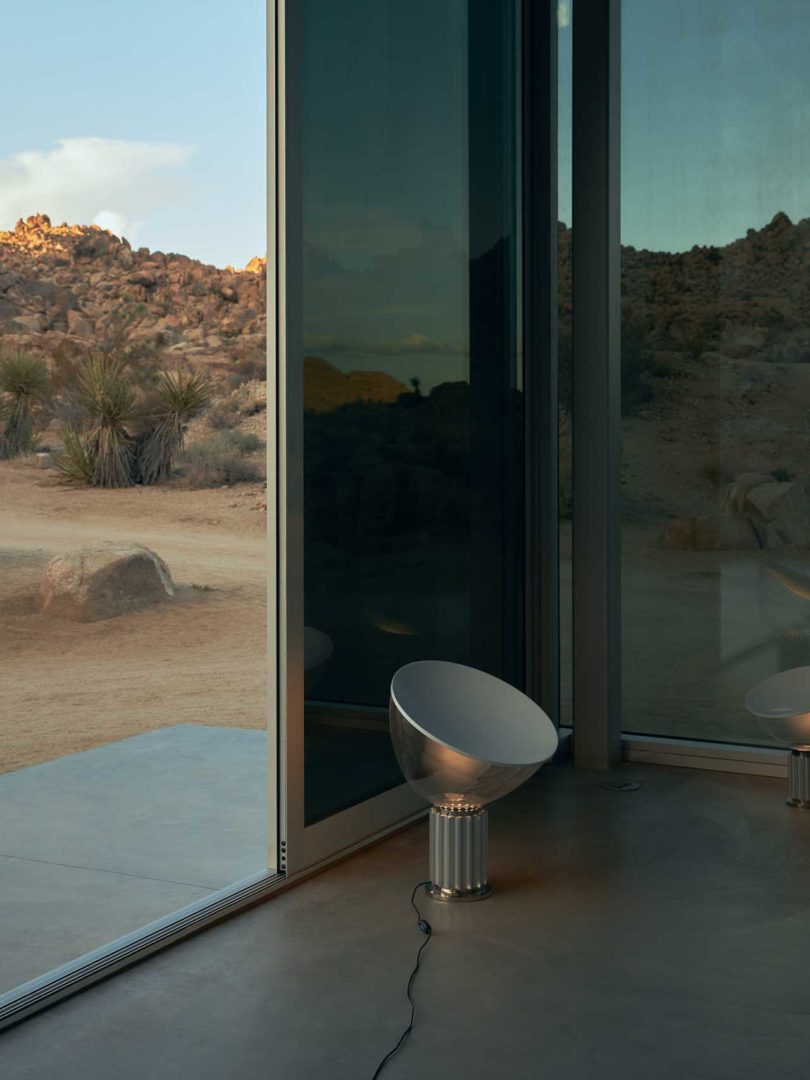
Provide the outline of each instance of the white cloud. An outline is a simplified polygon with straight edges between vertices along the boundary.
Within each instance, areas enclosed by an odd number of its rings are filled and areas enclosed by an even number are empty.
[[[130,241],[140,222],[151,210],[163,207],[177,200],[183,190],[182,177],[177,174],[189,161],[191,149],[181,144],[86,137],[60,139],[52,149],[21,151],[0,160],[0,228],[11,229],[18,218],[40,212],[47,213],[54,223],[100,224],[121,236],[122,230]]]
[[[415,333],[398,339],[365,340],[356,338],[342,338],[331,335],[306,335],[305,340],[305,347],[310,350],[338,354],[346,353],[379,356],[433,355],[468,356],[468,349],[462,344],[455,345],[423,334]]]
[[[568,0],[559,0],[558,5],[557,20],[558,28],[563,29],[570,26],[570,10]]]
[[[118,237],[126,237],[131,243],[135,244],[141,223],[128,218],[117,211],[105,209],[95,216],[92,223],[110,231]]]

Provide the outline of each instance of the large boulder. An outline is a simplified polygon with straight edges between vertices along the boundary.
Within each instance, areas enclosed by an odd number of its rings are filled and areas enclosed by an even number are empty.
[[[167,566],[152,550],[140,545],[104,544],[83,548],[51,560],[44,570],[41,586],[41,607],[43,612],[53,617],[80,622],[90,622],[109,618],[166,601],[174,595],[174,586]]]
[[[776,546],[780,544],[805,546],[810,544],[810,505],[803,485],[798,482],[779,482],[774,480],[751,488],[747,493],[745,502],[748,515],[757,531],[765,540],[763,546]]]
[[[749,491],[756,487],[772,482],[773,477],[756,472],[746,472],[737,477],[726,489],[723,497],[721,510],[725,513],[740,515],[747,513],[746,501]]]
[[[67,318],[66,322],[68,334],[87,340],[91,340],[94,336],[95,332],[95,327],[89,318],[85,315],[75,310],[69,310],[67,313]]]

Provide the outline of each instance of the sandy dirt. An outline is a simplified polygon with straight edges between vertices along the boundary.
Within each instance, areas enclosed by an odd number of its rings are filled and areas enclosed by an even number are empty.
[[[191,723],[260,728],[266,724],[266,597],[267,569],[265,491],[256,483],[206,490],[189,490],[172,486],[106,491],[65,486],[49,471],[37,471],[29,461],[0,462],[0,772],[8,771],[172,724]],[[42,569],[50,558],[82,545],[106,540],[145,543],[167,562],[178,589],[174,600],[158,607],[99,622],[82,624],[47,618],[38,611],[37,596]]]

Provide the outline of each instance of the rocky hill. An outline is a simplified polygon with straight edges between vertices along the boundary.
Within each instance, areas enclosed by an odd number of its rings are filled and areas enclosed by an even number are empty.
[[[749,229],[746,236],[723,247],[697,246],[683,253],[656,252],[623,246],[621,283],[624,329],[646,338],[646,343],[654,350],[699,354],[710,349],[730,359],[754,358],[767,361],[810,362],[810,217],[795,224],[781,211],[763,229]],[[560,279],[562,334],[570,333],[571,259],[572,230],[560,225]]]
[[[18,222],[13,231],[0,231],[0,345],[32,347],[56,359],[102,345],[110,336],[125,330],[127,342],[156,347],[174,358],[225,370],[241,361],[263,362],[266,337],[266,259],[254,258],[244,270],[220,269],[179,254],[131,248],[129,242],[97,226],[53,225],[46,214],[38,214]]]
[[[360,371],[342,372],[332,364],[319,357],[307,356],[304,361],[304,408],[313,412],[328,412],[351,402],[396,402],[400,395],[409,393],[409,388],[387,373],[378,371]]]

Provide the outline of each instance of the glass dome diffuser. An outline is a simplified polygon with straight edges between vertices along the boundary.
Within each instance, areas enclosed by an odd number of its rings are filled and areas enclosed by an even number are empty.
[[[391,683],[389,713],[392,742],[400,767],[411,786],[433,805],[430,823],[431,859],[431,884],[427,890],[437,899],[480,899],[490,893],[486,868],[487,818],[484,806],[518,787],[555,753],[558,743],[556,730],[542,709],[524,694],[502,680],[473,668],[445,661],[417,661],[398,670]]]

